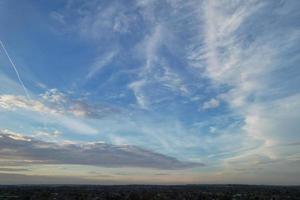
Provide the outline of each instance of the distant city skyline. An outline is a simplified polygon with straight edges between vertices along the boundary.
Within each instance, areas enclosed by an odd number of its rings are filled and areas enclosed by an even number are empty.
[[[296,0],[279,1],[205,0],[99,0],[33,1],[2,0],[0,6],[0,184],[173,184],[229,183],[244,184],[277,184],[291,185],[300,184],[300,70],[299,66],[300,56],[300,2]]]

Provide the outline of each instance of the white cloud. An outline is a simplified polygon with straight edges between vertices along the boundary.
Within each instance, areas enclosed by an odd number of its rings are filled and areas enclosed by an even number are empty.
[[[280,30],[271,26],[267,33],[259,33],[260,30],[251,23],[256,21],[256,16],[262,17],[260,12],[262,8],[265,8],[267,3],[258,1],[236,1],[226,2],[209,0],[202,3],[202,12],[199,12],[199,20],[205,24],[198,31],[204,34],[204,45],[199,48],[192,48],[189,57],[192,66],[196,67],[204,71],[205,76],[212,82],[213,87],[218,88],[227,88],[227,90],[218,95],[218,98],[226,103],[231,111],[243,119],[243,124],[239,135],[247,135],[248,144],[259,149],[258,154],[268,153],[268,157],[281,154],[273,149],[266,150],[268,146],[294,140],[299,140],[298,132],[300,127],[296,121],[300,119],[299,112],[300,114],[299,105],[295,102],[299,101],[299,94],[287,92],[281,88],[273,86],[289,80],[280,80],[276,72],[285,67],[286,58],[282,56],[295,46],[295,32],[292,30],[285,30],[284,33]],[[219,106],[219,101],[216,99],[203,103],[203,109]],[[265,22],[266,26],[265,29],[268,29],[268,22]],[[202,42],[201,37],[197,42]],[[257,36],[250,38],[252,34]],[[290,150],[287,155],[293,152]],[[283,18],[287,16],[277,16]],[[241,141],[241,144],[247,144]],[[241,155],[246,152],[240,152]]]
[[[153,67],[153,63],[158,59],[157,56],[157,48],[160,46],[162,37],[162,27],[158,24],[154,29],[152,34],[151,34],[147,37],[145,39],[138,47],[139,51],[144,52],[144,55],[142,55],[145,59],[145,65],[141,70],[139,74],[140,80],[135,81],[129,84],[128,87],[133,90],[133,92],[136,98],[138,104],[141,108],[146,109],[147,109],[149,105],[149,101],[145,92],[143,88],[147,85],[149,81],[151,81],[149,77],[151,73],[151,71]]]
[[[300,141],[300,139],[297,133],[300,131],[300,127],[298,123],[300,116],[300,94],[296,94],[288,97],[278,99],[271,102],[262,103],[253,105],[248,108],[245,113],[245,125],[243,128],[249,135],[257,139],[264,141],[266,146],[270,146],[270,145]]]
[[[78,4],[71,1],[68,2],[64,8],[57,11],[51,12],[50,17],[61,25],[63,29],[68,30],[80,35],[85,39],[97,41],[109,39],[114,39],[115,36],[119,34],[127,34],[137,30],[136,29],[137,21],[140,20],[140,15],[139,15],[131,11],[135,8],[133,6],[127,7],[121,2],[111,2],[108,4],[100,1],[96,1],[82,2]]]
[[[209,130],[211,133],[216,133],[217,129],[216,127],[211,126],[210,125]]]
[[[63,25],[67,24],[66,23],[64,15],[60,14],[62,13],[56,12],[55,11],[50,13],[50,17],[58,22]]]
[[[51,119],[55,121],[54,122],[62,124],[65,127],[69,129],[74,131],[79,134],[85,134],[89,135],[98,134],[99,132],[100,131],[96,128],[95,128],[89,124],[81,120],[79,120],[75,118],[70,117],[62,115],[58,115],[53,119]]]
[[[113,51],[98,57],[97,56],[96,60],[91,67],[90,66],[89,72],[86,77],[88,79],[90,79],[96,75],[101,69],[107,65],[112,62],[113,58],[116,56],[117,52]]]
[[[96,112],[89,112],[90,107],[80,102],[72,102],[68,100],[65,96],[57,92],[53,95],[42,95],[47,102],[43,102],[35,100],[29,100],[23,96],[5,95],[0,95],[0,108],[7,110],[18,110],[18,109],[36,112],[43,115],[39,116],[39,120],[43,120],[43,124],[46,120],[52,122],[58,123],[69,129],[74,131],[80,134],[95,134],[99,131],[81,120],[75,117],[93,117],[100,117],[106,113],[110,113],[110,109],[101,108],[100,110],[95,109]],[[69,103],[68,107],[64,107],[63,103]],[[54,104],[46,105],[50,103]]]
[[[214,98],[213,98],[208,101],[204,102],[202,107],[204,110],[207,109],[215,108],[219,106],[220,104],[219,100],[218,100]]]
[[[264,67],[269,59],[261,59],[261,56],[264,55],[265,46],[260,46],[260,54],[255,53],[253,47],[256,51],[256,46],[250,46],[250,48],[242,48],[239,37],[236,33],[237,30],[249,16],[260,8],[261,4],[256,2],[234,3],[228,3],[216,1],[206,1],[203,8],[204,12],[205,26],[205,33],[204,31],[206,48],[204,55],[208,64],[206,71],[207,75],[214,81],[219,84],[224,84],[224,83],[232,85],[243,84],[248,77],[248,73],[252,73],[259,72],[259,70],[264,70]],[[258,66],[249,68],[249,62]],[[269,57],[271,52],[266,52]],[[254,64],[253,61],[257,61]]]
[[[47,131],[39,130],[40,131],[36,131],[32,134],[36,137],[47,138],[54,138],[58,137],[62,135],[62,132],[58,130],[51,131]]]
[[[137,45],[136,50],[139,57],[144,63],[144,64],[140,69],[138,73],[138,79],[129,84],[128,87],[133,90],[135,96],[138,104],[141,108],[145,109],[149,109],[150,105],[155,104],[166,98],[161,96],[162,91],[172,92],[173,94],[185,96],[189,94],[189,91],[180,73],[176,71],[175,67],[171,66],[167,57],[163,56],[159,50],[164,46],[168,46],[172,37],[172,32],[169,32],[167,28],[165,28],[164,24],[159,22],[155,23],[152,22],[154,26],[151,33],[144,38],[144,40]]]
[[[28,99],[23,96],[9,95],[4,94],[0,96],[0,108],[5,109],[13,110],[20,109],[28,110],[41,113],[50,114],[70,115],[72,116],[84,118],[101,118],[107,115],[111,114],[115,114],[121,112],[117,108],[111,107],[107,105],[93,105],[86,102],[82,100],[72,99],[65,94],[56,89],[51,89],[40,95],[42,99],[38,100],[32,100]]]
[[[127,86],[131,89],[132,89],[135,96],[136,100],[138,104],[141,108],[146,109],[148,108],[148,101],[146,95],[147,94],[144,94],[143,88],[146,83],[146,81],[144,80],[140,80],[133,82]]]
[[[52,103],[65,103],[67,100],[67,96],[58,90],[59,89],[54,88],[52,89],[50,89],[45,92],[46,93],[39,95],[46,101],[48,101]]]
[[[142,47],[145,48],[146,63],[144,71],[145,73],[149,72],[150,68],[152,67],[153,63],[157,58],[157,51],[159,47],[162,43],[161,42],[163,38],[163,27],[159,24],[155,26],[155,27],[152,34],[147,37],[145,41],[145,46]]]
[[[59,113],[59,111],[54,109],[49,108],[39,101],[31,100],[29,100],[23,96],[7,95],[0,95],[0,108],[5,109],[13,110],[18,109],[22,109],[45,113],[55,114]]]
[[[19,133],[17,133],[7,129],[2,129],[4,130],[0,130],[0,134],[1,132],[6,135],[8,135],[6,136],[14,140],[19,141],[25,141],[30,142],[31,140],[31,138],[26,137]],[[1,136],[2,138],[4,137],[2,136]]]

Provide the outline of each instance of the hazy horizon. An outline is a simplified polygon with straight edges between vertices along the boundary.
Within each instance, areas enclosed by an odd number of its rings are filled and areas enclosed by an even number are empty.
[[[1,0],[0,5],[0,184],[158,184],[229,184],[300,185],[300,179],[300,32],[300,2],[296,0],[276,1],[250,0],[127,0],[71,0],[33,1]]]

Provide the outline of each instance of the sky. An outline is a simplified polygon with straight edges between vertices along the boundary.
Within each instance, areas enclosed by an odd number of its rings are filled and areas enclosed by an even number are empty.
[[[300,2],[296,0],[261,1],[257,0],[96,0],[56,0],[46,1],[24,0],[1,0],[0,8],[0,184],[192,184],[217,183],[295,185],[300,183],[300,35]]]

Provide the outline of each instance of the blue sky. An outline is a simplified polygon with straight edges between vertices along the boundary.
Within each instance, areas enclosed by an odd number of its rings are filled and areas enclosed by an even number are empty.
[[[300,39],[299,4],[298,0],[276,1],[153,0],[103,1],[94,0],[90,1],[75,0],[31,1],[4,0],[0,2],[0,37],[2,46],[0,52],[0,174],[0,183],[39,183],[50,177],[49,183],[101,183],[109,184],[144,183],[174,184],[186,183],[299,184],[300,140],[300,92],[299,45]]]

